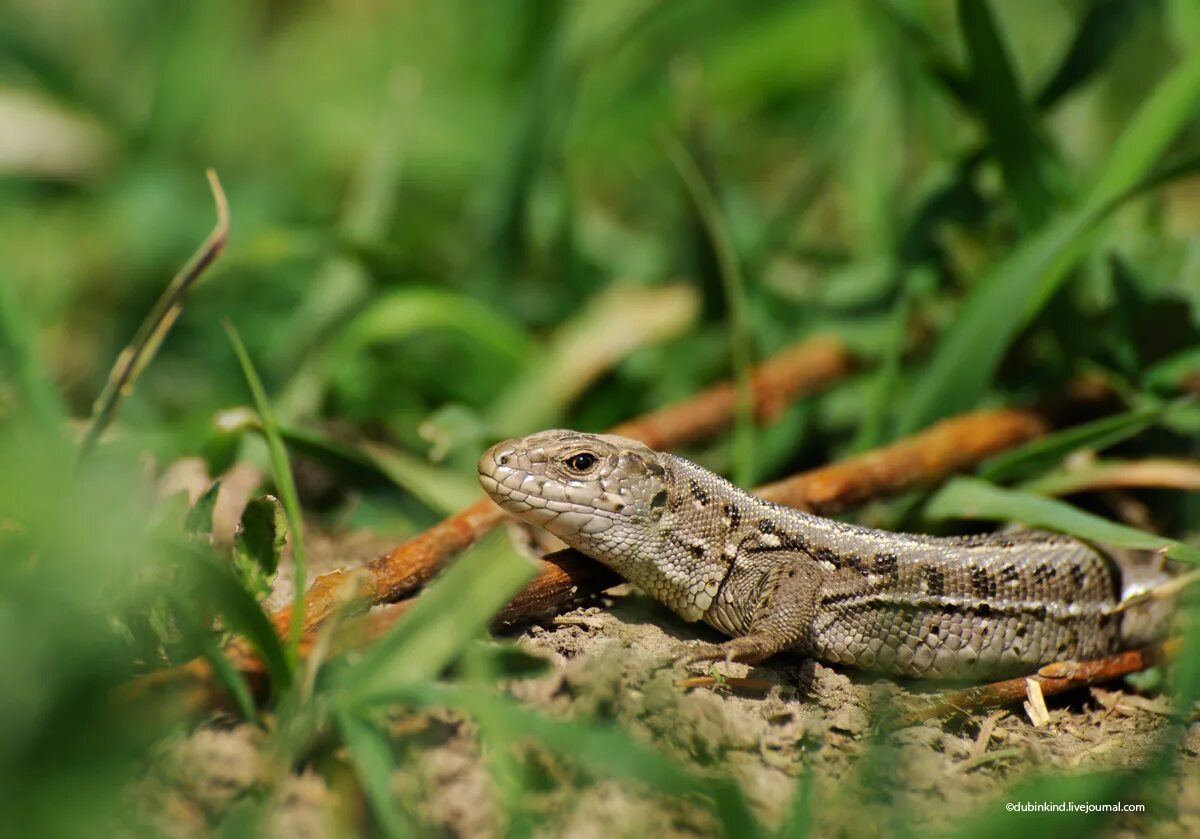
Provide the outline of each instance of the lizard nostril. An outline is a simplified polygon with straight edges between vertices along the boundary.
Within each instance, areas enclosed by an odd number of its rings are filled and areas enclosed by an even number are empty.
[[[507,454],[504,454],[499,457],[498,461],[500,465],[507,465],[511,457]]]

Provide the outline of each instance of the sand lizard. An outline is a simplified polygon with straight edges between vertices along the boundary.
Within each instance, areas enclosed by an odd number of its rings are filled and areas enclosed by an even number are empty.
[[[821,660],[910,677],[968,678],[1029,672],[1051,661],[1092,659],[1147,640],[1161,630],[1161,616],[1133,618],[1121,567],[1105,552],[1068,536],[1032,531],[952,537],[888,533],[820,517],[759,499],[692,462],[621,437],[555,430],[497,444],[478,463],[481,485],[502,508],[522,520],[543,527],[570,546],[603,563],[689,621],[703,620],[733,640],[694,647],[690,658],[756,662],[787,649]]]

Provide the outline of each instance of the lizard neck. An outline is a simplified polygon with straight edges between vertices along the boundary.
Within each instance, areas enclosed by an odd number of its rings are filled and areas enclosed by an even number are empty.
[[[703,618],[718,596],[746,539],[754,534],[759,523],[772,518],[780,508],[745,492],[719,476],[685,459],[665,454],[661,461],[663,468],[661,505],[641,520],[644,534],[636,551],[614,550],[610,555],[592,554],[691,622]]]

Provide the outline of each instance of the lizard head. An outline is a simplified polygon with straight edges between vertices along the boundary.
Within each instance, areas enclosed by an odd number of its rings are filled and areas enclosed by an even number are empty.
[[[666,471],[660,454],[632,439],[611,435],[595,435],[566,430],[551,430],[499,443],[483,454],[478,465],[479,482],[497,504],[520,519],[545,528],[571,546],[589,552],[629,548],[645,529],[644,522],[658,518],[666,504]]]

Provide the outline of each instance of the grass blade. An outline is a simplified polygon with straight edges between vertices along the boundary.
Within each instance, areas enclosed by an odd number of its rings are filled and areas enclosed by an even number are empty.
[[[112,421],[122,400],[129,395],[139,377],[153,359],[166,336],[177,319],[188,294],[207,269],[224,251],[229,236],[229,210],[225,195],[215,172],[210,169],[207,174],[217,211],[217,222],[205,241],[168,285],[138,329],[132,341],[119,355],[104,389],[96,401],[91,420],[80,447],[80,457],[87,457],[100,436]]]
[[[376,469],[398,487],[409,493],[431,509],[443,515],[449,515],[469,505],[479,498],[479,488],[477,480],[473,477],[435,466],[427,460],[388,445],[367,440],[360,444],[362,451]]]
[[[393,795],[391,788],[391,775],[395,767],[388,738],[377,726],[365,719],[348,713],[342,713],[335,716],[335,724],[349,752],[350,757],[377,820],[385,835],[392,838],[412,835],[411,827]]]
[[[307,586],[307,558],[303,533],[303,521],[298,497],[285,446],[262,383],[235,328],[226,321],[224,325],[239,362],[259,415],[262,431],[267,443],[275,482],[283,505],[291,535],[294,571],[294,591],[292,621],[289,643],[289,655],[293,662],[302,635],[304,619],[304,597]]]
[[[202,639],[199,646],[204,658],[208,660],[219,682],[224,686],[242,715],[247,721],[258,722],[258,709],[252,693],[242,673],[230,663],[211,625],[206,625],[198,617],[193,607],[178,590],[169,595],[173,619],[185,637]],[[198,562],[209,562],[208,557],[199,557]],[[212,615],[207,612],[203,619],[206,623]],[[278,648],[278,638],[274,643]],[[225,604],[219,602],[218,607]]]
[[[1028,231],[1037,229],[1047,220],[1057,202],[1047,182],[1052,156],[1036,124],[1033,109],[1029,107],[1019,88],[1017,79],[988,3],[983,0],[958,0],[958,14],[970,60],[973,91],[989,140],[989,144],[1001,168],[1005,181],[1012,196],[1023,228]]]
[[[1128,195],[1137,193],[1138,181],[1147,175],[1155,159],[1190,117],[1200,95],[1200,55],[1179,66],[1152,94],[1122,133],[1090,192],[1072,211],[1052,222],[1022,244],[978,281],[939,343],[928,366],[911,393],[901,417],[899,434],[910,433],[941,417],[974,407],[986,389],[1016,333],[1046,304],[1082,255],[1085,235]]]
[[[1105,449],[1137,434],[1149,427],[1169,409],[1161,407],[1140,409],[1078,425],[1036,440],[985,461],[978,470],[978,476],[994,482],[1013,480],[1025,477],[1054,465],[1072,452],[1085,447],[1097,451]]]
[[[698,296],[692,287],[684,284],[672,284],[650,288],[613,286],[595,295],[582,305],[580,312],[557,329],[547,344],[537,356],[497,399],[490,413],[492,424],[500,435],[520,434],[559,423],[565,410],[589,387],[636,349],[678,337],[694,324],[699,307]]]
[[[357,713],[376,704],[386,704],[396,687],[433,679],[455,659],[467,644],[484,632],[491,618],[534,573],[533,564],[517,554],[503,541],[492,539],[453,564],[439,580],[422,593],[399,623],[365,653],[359,662],[340,675],[341,705]]]
[[[987,388],[1009,344],[1026,320],[1026,302],[1034,286],[1056,288],[1065,277],[1076,256],[1063,257],[1090,227],[1093,220],[1092,214],[1077,211],[1044,228],[1020,246],[979,281],[940,340],[929,364],[914,386],[901,412],[898,435],[910,434],[942,417],[967,410],[976,404]]]
[[[1119,199],[1149,173],[1152,166],[1183,125],[1193,117],[1200,92],[1200,54],[1189,58],[1160,83],[1122,132],[1089,194],[1088,203],[1097,207],[1107,205]]]
[[[230,629],[245,637],[258,651],[268,669],[274,690],[278,693],[290,686],[292,679],[291,663],[269,618],[257,600],[247,592],[230,572],[207,557],[201,557],[193,564],[199,583],[207,589]]]
[[[1043,86],[1036,97],[1036,104],[1039,109],[1050,109],[1070,93],[1085,83],[1099,70],[1105,67],[1115,49],[1126,41],[1131,27],[1138,13],[1149,5],[1139,0],[1093,0],[1087,7],[1071,44],[1055,72]]]
[[[213,517],[221,487],[221,480],[218,479],[201,495],[188,511],[185,521],[185,530],[189,535],[211,539],[213,524]]]
[[[924,511],[927,516],[934,519],[962,518],[995,521],[1018,521],[1030,526],[1058,531],[1100,544],[1132,549],[1162,552],[1171,559],[1200,564],[1200,548],[1182,543],[1119,524],[1081,510],[1068,503],[1027,492],[1002,488],[978,478],[958,478],[949,482],[927,502]]]
[[[203,650],[205,659],[209,662],[218,679],[233,698],[238,710],[245,719],[252,723],[258,723],[258,710],[252,693],[242,673],[231,664],[220,645],[210,638],[205,644]]]
[[[720,209],[717,197],[693,158],[679,142],[672,138],[667,141],[666,149],[690,196],[716,254],[729,314],[730,349],[736,397],[736,410],[732,432],[733,478],[740,485],[749,485],[752,480],[754,465],[753,393],[750,378],[753,350],[747,307],[746,285],[741,266],[733,241]]]
[[[1149,368],[1145,374],[1145,381],[1148,386],[1158,391],[1165,392],[1177,391],[1189,376],[1200,377],[1200,347],[1195,347],[1181,352],[1157,363]]]
[[[886,0],[882,0],[873,6],[908,46],[919,61],[925,74],[933,81],[937,82],[948,96],[966,111],[974,112],[976,105],[969,80],[946,51],[943,39],[928,30],[924,24],[913,17],[898,4]]]

